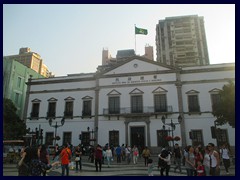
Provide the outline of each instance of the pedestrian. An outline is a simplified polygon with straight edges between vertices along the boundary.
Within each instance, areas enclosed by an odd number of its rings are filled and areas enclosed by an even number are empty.
[[[18,176],[30,176],[31,174],[30,175],[31,171],[30,169],[31,157],[30,148],[28,147],[24,147],[23,149],[22,147],[21,154],[21,158],[19,162],[18,163]]]
[[[195,168],[197,168],[198,164],[197,162],[199,161],[203,162],[203,156],[200,150],[199,151],[199,147],[197,147],[194,149],[195,163]],[[194,171],[195,174],[193,175],[197,176],[197,171]]]
[[[148,176],[153,176],[153,170],[154,166],[153,161],[152,159],[148,159]]]
[[[130,164],[131,160],[131,147],[126,145],[125,152],[126,156],[127,164]]]
[[[210,175],[213,176],[219,176],[220,174],[220,157],[218,152],[214,149],[215,147],[216,146],[212,143],[208,143],[208,147],[210,152],[209,151],[210,163]]]
[[[113,161],[113,156],[112,151],[108,145],[106,152],[106,156],[108,167],[110,167],[110,162]]]
[[[126,158],[125,153],[125,146],[126,145],[122,144],[121,149],[121,153],[122,161],[125,161],[125,156]]]
[[[206,145],[205,150],[203,162],[204,169],[205,173],[206,176],[210,176],[210,161],[209,150],[207,146]]]
[[[88,162],[90,160],[91,163],[94,163],[94,158],[95,150],[93,146],[91,144],[89,147],[89,155]]]
[[[185,165],[187,173],[187,176],[194,176],[194,171],[196,170],[195,166],[195,162],[194,149],[193,147],[189,145],[186,150],[184,155],[185,159]]]
[[[205,174],[204,167],[201,160],[198,160],[197,163],[197,169],[196,167],[197,176],[205,176]]]
[[[230,161],[230,157],[229,155],[230,151],[227,145],[228,144],[223,144],[222,148],[220,149],[220,153],[222,160],[226,173],[227,174],[229,174]]]
[[[138,163],[139,152],[137,147],[135,144],[132,150],[133,154],[133,163],[136,164]]]
[[[150,156],[150,151],[146,145],[142,153],[142,156],[144,159],[145,166],[147,166],[147,163]]]
[[[115,151],[116,153],[117,159],[117,163],[121,163],[122,147],[121,149],[120,145],[119,144]]]
[[[21,159],[18,163],[18,175],[21,176],[41,176],[42,172],[48,170],[49,170],[54,166],[58,164],[60,162],[55,162],[51,164],[48,164],[48,165],[44,163],[39,160],[38,148],[34,147],[26,147],[24,151],[22,152]]]
[[[81,170],[82,170],[82,162],[81,161],[82,151],[80,147],[81,146],[77,146],[75,149],[75,171],[76,173]]]
[[[42,145],[40,151],[40,158],[39,158],[41,162],[45,163],[47,165],[51,164],[50,163],[49,153],[48,153],[46,145]],[[44,175],[42,176],[46,176],[46,170],[43,170],[42,174]]]
[[[160,175],[163,176],[164,176],[164,172],[165,170],[166,176],[169,176],[169,172],[171,163],[171,154],[168,150],[167,151],[164,147],[159,156]]]
[[[69,149],[68,144],[65,144],[64,147],[61,152],[60,155],[62,170],[62,174],[60,175],[65,176],[65,172],[66,172],[66,176],[69,176],[69,164],[71,159],[72,153],[71,155],[71,150]]]
[[[182,152],[178,144],[176,143],[174,147],[174,149],[173,154],[176,165],[174,169],[174,172],[176,172],[176,169],[179,169],[180,173],[182,172],[181,167],[182,153]]]
[[[101,172],[102,164],[102,153],[103,155],[102,151],[102,147],[98,144],[95,151],[95,165],[97,173],[99,168],[100,173]]]
[[[58,160],[60,152],[61,152],[60,149],[59,145],[57,143],[54,148],[54,154],[52,160],[55,160],[56,157],[57,159]]]

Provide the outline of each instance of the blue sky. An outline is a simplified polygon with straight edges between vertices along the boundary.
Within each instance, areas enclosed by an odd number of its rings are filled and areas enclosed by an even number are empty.
[[[154,58],[156,59],[155,41],[156,25],[160,19],[165,19],[165,17],[188,15],[196,15],[204,17],[209,55],[211,64],[235,62],[235,5],[233,4],[168,4],[125,4],[118,5],[114,4],[108,5],[77,4],[71,5],[62,4],[42,5],[35,4],[31,5],[25,4],[3,4],[3,56],[18,54],[20,47],[30,47],[32,52],[36,52],[41,55],[43,61],[56,76],[64,76],[68,74],[95,72],[98,65],[102,64],[102,49],[106,47],[114,58],[118,50],[135,48],[134,23],[138,27],[148,29],[148,35],[136,35],[136,54],[144,55],[144,48],[146,44],[154,47]]]

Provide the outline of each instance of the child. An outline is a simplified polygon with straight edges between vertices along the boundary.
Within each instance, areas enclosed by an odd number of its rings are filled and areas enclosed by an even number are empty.
[[[197,172],[197,176],[205,176],[204,167],[202,164],[203,163],[199,160],[198,162],[197,160],[197,166],[196,170]]]
[[[148,159],[148,176],[153,176],[153,170],[154,166],[153,161],[152,159]]]

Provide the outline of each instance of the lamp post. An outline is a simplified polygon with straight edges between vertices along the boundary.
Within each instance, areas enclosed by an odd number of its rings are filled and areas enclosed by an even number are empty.
[[[49,124],[50,126],[55,128],[55,134],[54,137],[55,135],[54,141],[54,145],[56,145],[56,140],[57,132],[57,128],[58,128],[64,125],[65,121],[65,120],[64,116],[61,121],[61,124],[59,124],[56,122],[54,126],[52,123],[52,118],[49,119]]]
[[[98,128],[97,126],[95,130],[92,129],[91,132],[90,141],[96,142],[95,135],[95,134],[98,130]],[[89,133],[90,128],[88,126],[87,129]]]
[[[164,124],[163,127],[164,131],[165,129],[165,125],[172,127],[170,128],[172,129],[167,131],[171,131],[172,135],[172,148],[174,148],[174,135],[173,131],[176,129],[176,125],[181,124],[182,120],[182,118],[180,114],[178,117],[178,123],[173,123],[172,118],[170,123],[166,123],[166,119],[164,115],[163,115],[161,119],[163,124]]]

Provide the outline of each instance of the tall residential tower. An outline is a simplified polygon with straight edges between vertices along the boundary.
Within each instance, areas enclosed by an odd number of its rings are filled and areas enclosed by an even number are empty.
[[[205,31],[204,24],[204,18],[197,15],[191,15],[187,16],[167,17],[166,16],[165,20],[159,20],[159,22],[156,26],[156,49],[157,61],[167,65],[176,66],[194,66],[209,65],[209,60],[207,44]]]

